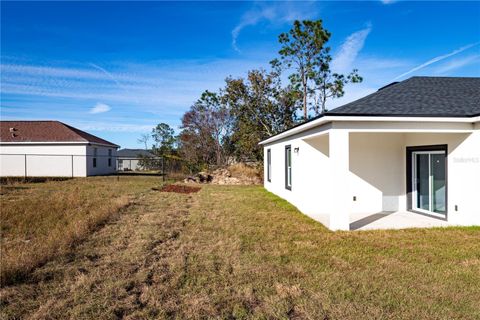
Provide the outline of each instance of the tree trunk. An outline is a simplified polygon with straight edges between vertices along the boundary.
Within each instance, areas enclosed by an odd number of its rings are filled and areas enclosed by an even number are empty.
[[[306,76],[304,73],[303,78],[303,100],[304,116],[304,120],[306,121],[308,120],[308,116],[307,99],[307,83]]]

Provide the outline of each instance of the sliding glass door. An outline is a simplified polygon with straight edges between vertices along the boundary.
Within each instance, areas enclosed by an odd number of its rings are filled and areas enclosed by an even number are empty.
[[[446,213],[446,157],[446,153],[442,150],[436,151],[416,151],[412,152],[412,189],[413,193],[412,206],[414,210],[444,217]]]

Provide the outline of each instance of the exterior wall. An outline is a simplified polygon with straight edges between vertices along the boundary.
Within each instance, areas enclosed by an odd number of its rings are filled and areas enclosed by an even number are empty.
[[[282,141],[264,147],[264,160],[266,161],[267,157],[267,150],[271,148],[271,181],[267,181],[267,173],[265,172],[264,186],[269,191],[285,199],[299,208],[299,210],[312,217],[328,225],[328,214],[331,209],[331,189],[328,182],[331,178],[328,158],[329,152],[329,143],[328,134],[309,140],[303,140],[302,137],[297,137],[291,140]],[[285,146],[291,145],[292,155],[292,185],[291,190],[285,189]],[[267,170],[267,164],[265,161],[264,170]],[[299,152],[294,152],[297,147]]]
[[[87,175],[86,166],[86,145],[70,145],[0,145],[0,176],[49,176],[84,177]]]
[[[88,176],[112,174],[116,172],[116,148],[112,147],[108,147],[96,145],[87,145],[87,172]],[[97,150],[96,165],[94,168],[94,162],[95,149]],[[110,158],[107,150],[112,150],[112,157]],[[108,162],[109,158],[111,159],[111,164],[109,167]]]
[[[351,191],[350,200],[352,205],[351,210],[352,213],[361,213],[404,210],[405,192],[405,161],[404,134],[400,133],[386,133],[382,134],[374,133],[350,133],[349,182]]]
[[[142,170],[142,168],[143,167],[139,166],[139,160],[137,160],[129,158],[123,159],[121,157],[119,158],[118,159],[119,163],[118,164],[118,170]]]
[[[350,214],[361,213],[375,213],[383,211],[405,211],[407,207],[406,186],[406,147],[417,146],[448,144],[447,181],[448,222],[453,224],[468,225],[480,225],[480,207],[477,200],[480,196],[480,131],[466,133],[467,130],[478,129],[479,125],[465,124],[457,125],[439,124],[434,130],[452,131],[440,133],[418,132],[424,130],[420,123],[418,127],[409,124],[404,129],[395,126],[391,131],[385,123],[382,128],[385,132],[362,132],[368,130],[368,124],[363,128],[346,129],[345,124],[333,125],[314,128],[287,138],[264,145],[265,189],[287,200],[304,213],[332,228],[336,216],[342,211],[346,211]],[[292,190],[285,189],[285,145],[292,145]],[[339,179],[339,163],[343,155],[348,158],[347,182],[338,186],[334,183]],[[267,180],[267,149],[271,149],[271,181]],[[348,141],[349,147],[344,149],[337,144],[343,141]],[[340,132],[347,132],[349,138],[342,140]],[[376,126],[370,130],[376,131]],[[293,152],[297,147],[299,152]],[[330,141],[335,141],[333,146]]]
[[[470,134],[418,134],[410,133],[405,135],[406,146],[414,146],[448,144],[447,183],[448,221],[455,224],[464,225],[480,225],[480,143],[480,131],[477,130]]]

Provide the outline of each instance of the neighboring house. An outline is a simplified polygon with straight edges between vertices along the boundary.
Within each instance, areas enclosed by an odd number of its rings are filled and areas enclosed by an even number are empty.
[[[58,121],[0,121],[0,176],[65,176],[82,177],[94,175],[101,175],[114,173],[116,169],[115,165],[116,151],[119,146],[110,142],[80,130]]]
[[[122,170],[127,171],[131,170],[133,171],[144,170],[140,163],[140,159],[147,157],[156,157],[150,151],[142,149],[122,149],[117,151],[118,159],[118,170]]]
[[[391,227],[418,226],[407,219],[433,222],[419,225],[480,225],[480,78],[414,77],[402,82],[389,85],[372,94],[338,108],[263,141],[265,165],[265,188],[295,205],[303,212],[334,230],[349,230],[357,216],[367,220],[376,214],[381,217],[391,214],[400,218],[392,221]]]

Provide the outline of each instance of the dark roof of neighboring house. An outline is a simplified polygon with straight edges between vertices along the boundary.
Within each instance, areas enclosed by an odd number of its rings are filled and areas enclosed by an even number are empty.
[[[80,142],[100,144],[115,147],[119,146],[115,144],[73,127],[58,121],[0,121],[0,141],[9,143],[20,142],[53,142],[57,143],[62,142]]]
[[[403,81],[388,85],[369,95],[325,113],[325,115],[372,116],[397,116],[420,117],[471,117],[480,115],[480,77],[473,78],[461,77],[413,77]]]
[[[136,158],[140,155],[141,156],[145,156],[154,157],[154,153],[153,155],[150,151],[143,149],[122,149],[117,151],[117,156],[120,157],[127,157]]]

